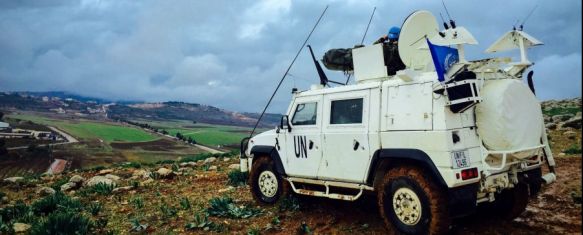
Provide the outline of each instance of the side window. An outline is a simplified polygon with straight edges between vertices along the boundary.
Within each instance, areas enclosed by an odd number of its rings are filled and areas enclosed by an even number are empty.
[[[317,112],[317,104],[318,103],[314,102],[312,103],[308,103],[298,104],[294,113],[292,120],[292,125],[314,125],[316,124]]]
[[[330,124],[357,124],[362,123],[363,113],[363,101],[362,97],[357,99],[341,100],[331,101],[331,111]]]

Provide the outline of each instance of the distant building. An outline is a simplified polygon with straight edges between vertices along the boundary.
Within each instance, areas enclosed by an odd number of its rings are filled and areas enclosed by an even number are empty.
[[[9,124],[4,122],[0,122],[0,130],[5,130],[10,128],[10,125]]]
[[[42,99],[43,102],[48,102],[49,101],[49,97],[45,96],[43,96]]]

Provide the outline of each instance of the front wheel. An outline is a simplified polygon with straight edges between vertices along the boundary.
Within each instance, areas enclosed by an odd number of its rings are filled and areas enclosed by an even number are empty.
[[[249,183],[251,190],[251,192],[255,200],[263,204],[273,204],[278,201],[281,196],[285,194],[286,185],[281,175],[274,170],[274,166],[273,162],[270,158],[262,157],[253,162],[253,163],[249,179]]]
[[[413,234],[442,234],[448,231],[450,222],[445,191],[438,187],[428,175],[424,174],[421,168],[403,166],[389,170],[384,177],[382,182],[378,190],[378,202],[381,215],[389,231],[396,233]]]

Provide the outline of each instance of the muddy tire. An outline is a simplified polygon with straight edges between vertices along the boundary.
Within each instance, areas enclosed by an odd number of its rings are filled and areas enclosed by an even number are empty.
[[[281,196],[287,194],[287,188],[286,183],[282,177],[275,169],[273,162],[270,158],[266,157],[262,157],[254,161],[250,173],[249,180],[248,184],[250,185],[251,192],[253,196],[256,201],[262,204],[272,204],[276,203]]]
[[[507,189],[503,191],[498,195],[493,203],[493,209],[498,215],[507,220],[511,220],[517,217],[524,212],[528,203],[529,196],[529,192],[527,184],[519,183],[515,187],[511,189]]]
[[[378,203],[381,216],[389,232],[396,234],[443,234],[448,232],[450,223],[446,197],[446,192],[435,183],[433,179],[429,175],[425,174],[421,168],[405,166],[401,166],[392,169],[387,172],[383,178],[377,190]]]

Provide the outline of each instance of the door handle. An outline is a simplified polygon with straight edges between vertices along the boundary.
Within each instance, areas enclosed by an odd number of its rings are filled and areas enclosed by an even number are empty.
[[[309,148],[311,151],[314,146],[314,143],[311,139],[309,142]]]
[[[354,140],[353,145],[353,150],[356,151],[360,145],[360,143],[356,140]]]

